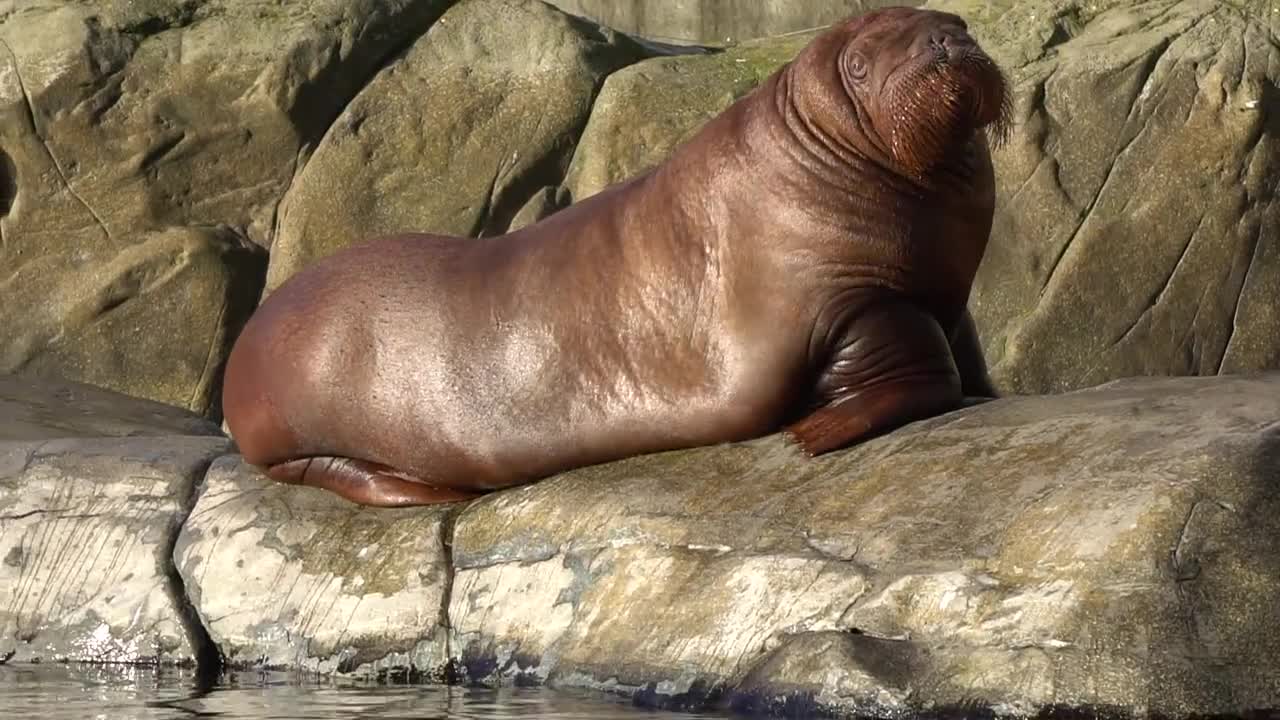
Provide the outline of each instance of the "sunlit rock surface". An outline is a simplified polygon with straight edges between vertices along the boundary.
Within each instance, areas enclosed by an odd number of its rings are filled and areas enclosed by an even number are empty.
[[[844,716],[983,706],[1033,714],[1047,708],[1108,709],[1178,716],[1280,707],[1280,638],[1266,630],[1280,622],[1280,374],[1217,378],[1135,379],[1057,396],[1009,397],[916,423],[820,459],[806,459],[775,435],[749,442],[650,455],[579,470],[467,503],[401,510],[360,508],[319,490],[275,484],[242,463],[208,422],[81,386],[1,385],[0,500],[0,627],[9,660],[178,661],[194,657],[243,669],[297,669],[361,677],[588,688],[630,695],[642,704],[689,708],[726,706],[784,714],[800,707]]]
[[[742,706],[781,709],[781,698],[799,695],[830,709],[891,711],[971,703],[1032,710],[1048,706],[1145,708],[1175,715],[1280,705],[1280,637],[1261,629],[1280,623],[1280,375],[1244,378],[1131,380],[1056,397],[1009,398],[917,423],[854,448],[815,460],[801,458],[775,436],[748,443],[650,456],[584,470],[474,502],[458,516],[454,536],[454,592],[450,607],[455,650],[476,680],[542,678],[554,684],[633,689],[674,705],[726,697]]]
[[[6,270],[0,284],[0,372],[39,377],[67,377],[216,416],[220,371],[231,341],[254,306],[263,282],[278,206],[298,170],[337,114],[385,60],[426,29],[450,3],[446,0],[298,0],[284,4],[220,0],[78,1],[26,0],[0,4],[0,261]]]
[[[973,33],[1005,69],[1015,89],[1009,142],[995,153],[998,206],[992,237],[970,300],[996,384],[1015,392],[1059,392],[1135,375],[1209,375],[1280,368],[1280,177],[1280,90],[1280,15],[1267,0],[1170,0],[1049,3],[975,0],[936,0],[929,6],[957,11],[969,19]]]
[[[321,256],[379,234],[412,231],[492,236],[523,226],[658,164],[700,126],[792,58],[819,26],[879,1],[685,3],[655,14],[643,3],[559,2],[561,6],[629,31],[659,21],[690,22],[718,35],[727,20],[798,32],[709,48],[640,42],[536,0],[304,0],[277,5],[226,0],[78,3],[38,0],[0,8],[0,258],[11,271],[0,281],[0,372],[76,379],[219,418],[219,377],[231,344],[260,296]],[[1280,200],[1280,154],[1273,120],[1280,111],[1280,14],[1268,0],[934,0],[928,7],[958,12],[1010,78],[1013,99],[1009,140],[994,153],[999,195],[993,235],[970,301],[998,386],[1016,392],[1061,392],[1133,375],[1213,375],[1280,368]]]
[[[467,236],[494,235],[507,231],[521,208],[559,185],[601,83],[614,70],[647,56],[640,46],[624,36],[529,0],[472,0],[454,5],[392,65],[372,79],[336,120],[293,185],[282,206],[279,238],[273,247],[267,283],[269,291],[311,262],[370,236],[409,231]],[[554,203],[535,213],[532,220],[559,207]]]
[[[361,508],[320,490],[273,484],[233,455],[218,460],[209,472],[193,510],[176,544],[174,559],[202,620],[230,666],[403,676],[408,671],[434,672],[444,666],[447,654],[443,612],[451,581],[443,524],[450,507],[392,511]]]
[[[747,40],[773,35],[796,32],[831,23],[858,12],[890,5],[910,6],[923,4],[921,0],[668,0],[662,3],[651,0],[548,0],[554,5],[568,12],[587,17],[622,31],[661,41],[689,43],[713,43]]]
[[[190,508],[194,487],[213,458],[228,451],[231,445],[213,425],[177,409],[73,383],[34,383],[27,379],[0,375],[0,659],[10,662],[71,661],[150,663],[193,663],[202,651],[203,631],[194,620],[170,559],[174,539]]]

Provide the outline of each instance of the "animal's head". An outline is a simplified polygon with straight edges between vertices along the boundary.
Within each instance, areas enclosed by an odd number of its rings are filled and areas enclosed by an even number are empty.
[[[853,106],[852,131],[862,136],[859,144],[870,144],[907,174],[922,177],[965,147],[975,134],[985,129],[995,142],[1002,140],[1007,130],[1008,100],[1006,82],[1000,69],[969,34],[964,20],[953,14],[909,8],[889,8],[860,15],[835,27],[812,45],[813,52],[797,61],[826,65],[818,74],[836,82]]]

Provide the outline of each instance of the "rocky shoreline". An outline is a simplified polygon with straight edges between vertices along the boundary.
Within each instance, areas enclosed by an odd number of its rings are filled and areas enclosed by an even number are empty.
[[[463,504],[404,510],[359,508],[321,491],[271,483],[243,463],[215,426],[189,413],[85,386],[0,377],[0,629],[0,655],[12,662],[133,662],[295,670],[359,678],[587,688],[631,695],[643,704],[690,709],[712,705],[782,711],[797,704],[840,717],[984,707],[1031,715],[1049,708],[1098,708],[1175,717],[1276,707],[1280,640],[1267,632],[1280,613],[1280,373],[1233,377],[1135,379],[1050,397],[1012,397],[919,422],[826,459],[808,460],[774,436],[744,443],[654,455],[588,468]]]

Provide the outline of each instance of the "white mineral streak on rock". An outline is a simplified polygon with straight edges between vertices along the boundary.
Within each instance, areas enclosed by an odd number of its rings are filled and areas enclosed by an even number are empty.
[[[164,573],[170,534],[184,511],[182,506],[197,468],[228,445],[222,438],[207,437],[57,439],[42,443],[5,442],[0,434],[0,456],[13,453],[24,459],[20,464],[0,462],[0,467],[16,467],[18,475],[0,478],[0,632],[0,658],[12,652],[12,662],[61,660],[111,662],[172,662],[188,660],[195,656],[170,595]]]
[[[450,613],[456,644],[460,647],[474,641],[484,642],[485,637],[500,637],[516,651],[536,656],[546,653],[568,632],[575,620],[573,591],[577,574],[558,557],[544,562],[502,564],[456,571]]]
[[[436,671],[443,662],[440,629],[447,565],[440,542],[440,509],[403,512],[362,508],[325,492],[272,483],[234,457],[216,462],[175,551],[178,568],[191,587],[194,603],[210,632],[234,664],[298,667],[321,671],[359,672],[407,668],[410,663],[418,670]],[[369,663],[351,664],[349,657],[377,648]]]

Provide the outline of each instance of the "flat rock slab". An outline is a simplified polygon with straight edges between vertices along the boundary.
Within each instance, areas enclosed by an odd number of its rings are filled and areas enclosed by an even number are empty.
[[[0,373],[0,442],[21,441],[39,441],[55,438],[113,438],[174,435],[222,436],[220,428],[208,420],[173,406],[147,400],[127,397],[116,392],[77,382],[52,379],[41,380]]]
[[[188,512],[195,483],[214,458],[229,451],[232,444],[212,424],[179,410],[72,383],[41,383],[0,376],[0,660],[11,662],[68,661],[150,663],[190,663],[206,649],[203,632],[194,622],[169,559],[177,531]]]
[[[900,712],[975,705],[1031,711],[1053,706],[1122,708],[1180,715],[1280,706],[1280,636],[1263,629],[1280,626],[1280,374],[1253,377],[1131,380],[1060,396],[1009,398],[917,423],[844,452],[808,461],[775,436],[753,442],[648,456],[583,470],[473,502],[456,520],[451,617],[453,653],[471,680],[544,682],[633,692],[661,705],[694,706],[727,699],[740,707],[781,711],[799,701],[836,714]]]
[[[449,506],[403,510],[363,508],[320,490],[278,484],[267,479],[234,455],[213,464],[173,554],[194,606],[231,668],[304,669],[327,673],[433,675],[447,664],[443,611],[452,580],[443,536]]]
[[[233,667],[604,689],[653,705],[693,708],[721,705],[773,714],[887,715],[981,707],[1019,715],[1066,707],[1182,717],[1280,706],[1280,579],[1280,373],[1212,378],[1133,379],[1057,396],[1011,397],[912,424],[853,448],[811,461],[774,436],[749,442],[644,456],[581,470],[463,504],[403,510],[359,508],[322,491],[272,483],[228,452],[228,442],[188,416],[72,384],[24,390],[0,382],[3,424],[18,428],[0,441],[0,658],[179,663],[218,650]],[[82,401],[103,417],[90,424],[71,411]]]

